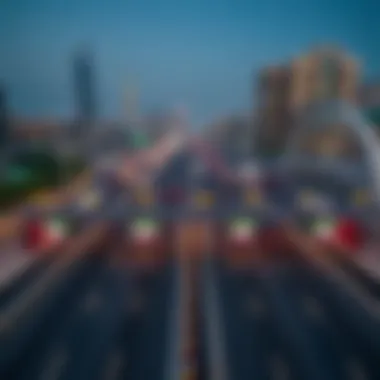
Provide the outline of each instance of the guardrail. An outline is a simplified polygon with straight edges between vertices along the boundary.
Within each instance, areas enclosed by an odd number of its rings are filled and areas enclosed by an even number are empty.
[[[62,257],[51,265],[45,273],[34,284],[18,297],[1,313],[0,320],[0,370],[5,369],[16,357],[20,349],[23,349],[36,330],[44,320],[47,311],[42,307],[42,303],[46,302],[50,305],[56,297],[55,291],[75,269],[94,248],[107,241],[107,237],[108,227],[106,223],[96,223],[81,234],[71,241]],[[33,309],[33,316],[30,315]]]
[[[59,189],[51,191],[38,191],[33,195],[23,204],[8,212],[4,215],[0,215],[0,245],[3,245],[16,237],[19,233],[24,221],[24,210],[28,207],[44,207],[48,208],[61,206],[71,200],[75,195],[89,184],[91,176],[91,172],[87,171],[81,174],[78,178],[74,179],[71,183]]]

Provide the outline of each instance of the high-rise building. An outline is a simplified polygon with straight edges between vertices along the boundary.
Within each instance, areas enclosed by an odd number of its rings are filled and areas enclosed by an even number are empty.
[[[257,131],[254,143],[257,151],[272,152],[278,152],[282,150],[294,123],[294,118],[303,107],[318,100],[335,99],[345,100],[351,102],[356,102],[358,78],[359,74],[357,61],[338,49],[319,49],[297,58],[286,65],[267,68],[259,73],[257,121]]]
[[[290,105],[293,109],[297,109],[313,101],[331,98],[349,101],[350,102],[356,102],[357,89],[359,73],[357,61],[339,49],[331,48],[326,48],[313,51],[303,56],[294,59],[290,66],[292,71],[292,79]]]
[[[74,63],[74,82],[75,100],[77,121],[80,125],[80,128],[85,128],[85,124],[87,127],[94,122],[97,116],[97,109],[95,89],[95,82],[93,62],[92,56],[86,51],[81,51],[75,56]]]
[[[4,88],[0,86],[0,146],[3,147],[7,145],[10,141],[10,124],[7,103],[6,96],[6,92]]]

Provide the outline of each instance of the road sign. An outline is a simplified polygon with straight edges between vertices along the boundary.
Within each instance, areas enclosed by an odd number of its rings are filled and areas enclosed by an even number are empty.
[[[138,242],[147,242],[151,241],[157,237],[159,232],[158,223],[154,219],[148,218],[139,218],[132,223],[131,228],[131,234],[134,240]]]
[[[249,241],[255,234],[258,228],[257,222],[253,219],[249,218],[241,218],[234,220],[230,225],[230,235],[234,240],[241,241]]]

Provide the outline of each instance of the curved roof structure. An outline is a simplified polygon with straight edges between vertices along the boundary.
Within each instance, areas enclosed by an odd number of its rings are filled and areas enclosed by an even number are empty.
[[[331,100],[318,102],[308,105],[301,111],[297,120],[295,131],[286,149],[285,158],[286,166],[295,168],[304,165],[310,165],[310,169],[316,168],[320,169],[318,160],[315,159],[311,162],[307,162],[302,155],[301,146],[303,139],[310,135],[313,131],[327,129],[332,125],[337,124],[344,126],[354,135],[363,151],[363,162],[367,170],[367,174],[372,185],[377,201],[380,201],[380,146],[377,135],[370,124],[356,107],[346,102],[337,100]]]

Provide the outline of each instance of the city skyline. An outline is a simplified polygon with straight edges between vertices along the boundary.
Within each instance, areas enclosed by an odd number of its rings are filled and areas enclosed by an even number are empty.
[[[275,1],[259,2],[234,1],[234,4],[223,1],[186,5],[168,1],[129,2],[121,5],[115,1],[109,1],[106,6],[98,1],[45,2],[41,0],[13,2],[6,0],[0,6],[0,81],[8,88],[10,108],[15,115],[37,117],[71,117],[75,114],[72,71],[72,61],[77,50],[83,44],[93,52],[100,117],[123,119],[125,94],[128,89],[139,94],[141,109],[146,112],[155,108],[169,109],[179,104],[187,106],[193,122],[198,126],[234,111],[249,110],[255,93],[253,77],[264,66],[288,61],[313,46],[331,42],[360,58],[366,77],[375,78],[380,72],[380,55],[376,48],[375,3],[369,0],[356,3],[338,0],[333,3],[324,0],[315,5],[292,1],[278,5]]]

